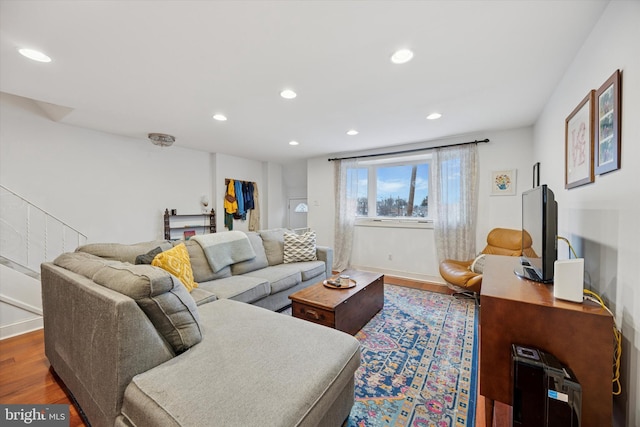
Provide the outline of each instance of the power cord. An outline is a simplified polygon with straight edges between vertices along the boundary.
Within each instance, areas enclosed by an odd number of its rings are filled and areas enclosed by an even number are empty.
[[[578,257],[575,251],[570,242],[567,238],[561,236],[557,236],[557,240],[560,240],[565,241],[570,249],[574,256],[574,258],[578,258]]]
[[[585,298],[599,304],[611,314],[614,319],[614,325],[613,329],[615,341],[613,370],[614,372],[613,382],[617,388],[613,391],[613,395],[617,395],[621,394],[620,373],[620,369],[622,350],[622,334],[615,324],[615,317],[613,314],[605,304],[600,296],[594,292],[586,289],[584,289]]]
[[[620,373],[620,369],[622,350],[622,334],[615,324],[615,317],[611,311],[606,305],[600,296],[596,293],[588,289],[584,289],[583,292],[585,296],[584,298],[598,304],[611,314],[614,321],[613,331],[615,340],[613,370],[613,379],[612,381],[615,386],[613,393],[613,395],[621,395]],[[565,241],[573,254],[574,258],[578,258],[576,253],[569,240],[561,236],[557,236],[557,240],[561,240]]]

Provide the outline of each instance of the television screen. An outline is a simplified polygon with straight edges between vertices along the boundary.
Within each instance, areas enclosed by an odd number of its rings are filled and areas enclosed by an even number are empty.
[[[516,269],[516,273],[531,280],[546,283],[552,283],[554,275],[554,263],[557,258],[557,204],[553,193],[545,184],[526,191],[522,195],[522,233],[523,251],[521,259],[521,268]],[[531,242],[530,249],[527,243]]]

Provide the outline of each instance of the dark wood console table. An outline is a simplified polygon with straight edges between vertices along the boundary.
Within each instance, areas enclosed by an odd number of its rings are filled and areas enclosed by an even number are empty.
[[[599,305],[587,301],[581,304],[554,299],[552,285],[546,285],[519,278],[512,272],[519,262],[519,257],[497,256],[490,255],[486,258],[481,291],[480,328],[480,394],[485,397],[486,425],[492,427],[494,400],[512,405],[511,342],[538,348],[555,355],[560,361],[573,370],[582,388],[582,427],[610,426],[612,422],[612,368],[614,343],[613,328],[614,324],[612,316]]]

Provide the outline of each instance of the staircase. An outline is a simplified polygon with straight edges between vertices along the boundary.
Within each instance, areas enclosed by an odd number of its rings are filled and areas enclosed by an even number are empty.
[[[87,241],[87,236],[0,184],[0,309],[4,312],[0,322],[0,339],[39,328],[42,324],[42,308],[40,292],[40,264],[54,259],[62,253],[72,251]]]

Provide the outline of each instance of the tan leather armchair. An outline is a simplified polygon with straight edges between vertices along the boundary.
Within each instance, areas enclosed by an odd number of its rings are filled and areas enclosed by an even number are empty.
[[[440,263],[439,270],[441,275],[448,284],[452,285],[455,290],[466,292],[479,293],[481,288],[482,278],[482,274],[471,271],[471,266],[475,260],[460,261],[458,260],[446,259]],[[483,249],[482,254],[488,254],[512,256],[522,256],[522,231],[518,230],[501,228],[496,228],[491,230],[487,237],[487,246]],[[527,255],[534,255],[531,246],[532,242],[530,236],[526,233],[524,249]]]

